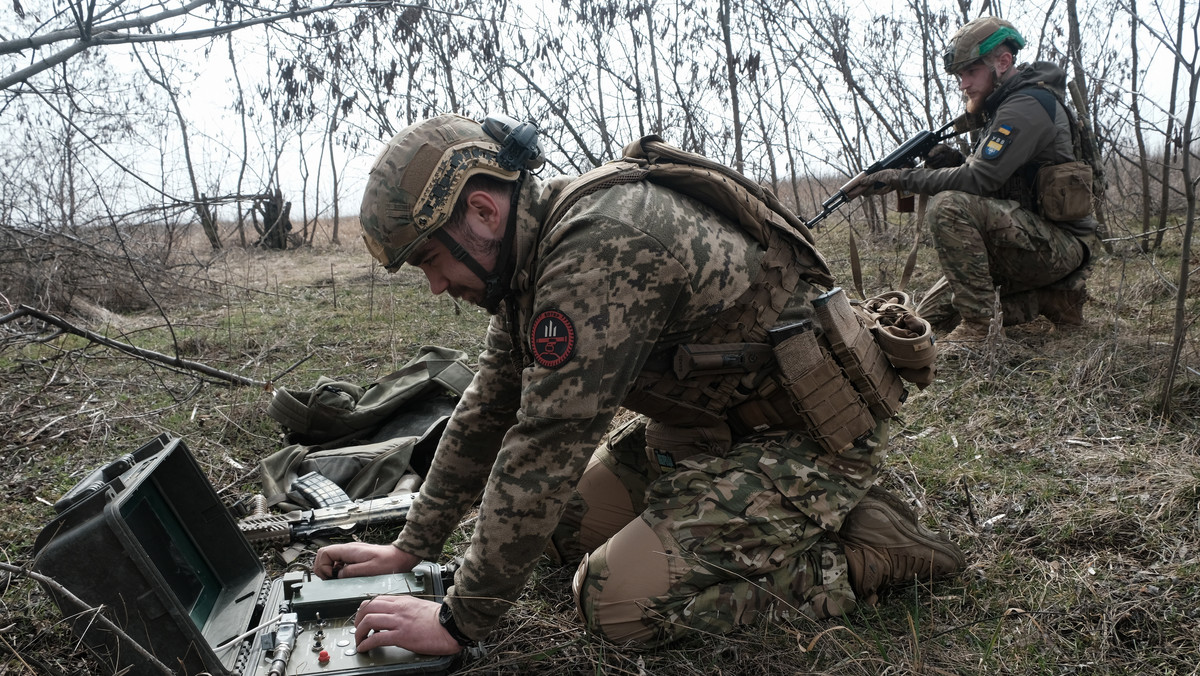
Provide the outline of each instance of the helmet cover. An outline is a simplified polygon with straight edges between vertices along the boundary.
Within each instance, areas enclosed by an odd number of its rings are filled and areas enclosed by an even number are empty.
[[[1025,45],[1025,40],[1011,23],[998,17],[986,16],[976,19],[962,26],[949,41],[943,56],[944,70],[951,75],[956,74],[985,56],[995,48],[1007,42],[1014,53]]]
[[[467,180],[473,176],[483,174],[511,183],[519,178],[521,171],[503,168],[497,160],[501,145],[486,133],[480,123],[460,115],[444,114],[411,125],[394,136],[379,153],[369,173],[360,211],[360,221],[368,250],[390,273],[398,270],[409,256],[436,230],[446,225]]]

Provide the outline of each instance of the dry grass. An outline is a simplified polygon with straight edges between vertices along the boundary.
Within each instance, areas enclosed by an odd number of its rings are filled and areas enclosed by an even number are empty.
[[[969,555],[970,568],[956,580],[889,591],[879,606],[836,621],[771,624],[656,651],[635,651],[599,640],[579,630],[569,594],[570,571],[543,562],[518,603],[491,637],[488,655],[463,673],[660,674],[1197,674],[1200,612],[1200,382],[1194,328],[1174,394],[1176,408],[1167,419],[1155,414],[1172,319],[1171,256],[1156,260],[1124,250],[1101,259],[1091,283],[1086,327],[1062,332],[1042,322],[1011,333],[1018,346],[990,355],[991,362],[946,362],[935,385],[911,397],[897,425],[884,482],[918,508],[925,522],[952,535]],[[113,316],[107,329],[131,342],[290,387],[307,387],[323,374],[366,383],[407,361],[421,344],[436,343],[477,353],[486,319],[480,312],[428,294],[416,274],[383,275],[344,229],[343,244],[280,252],[229,250],[208,263],[191,300],[166,307],[175,335],[151,312]],[[192,375],[126,358],[64,336],[36,344],[17,334],[35,326],[0,327],[0,458],[5,466],[2,535],[6,560],[26,564],[36,532],[53,517],[50,504],[86,472],[165,430],[184,437],[219,491],[230,500],[255,489],[255,460],[279,448],[279,430],[265,414],[266,393],[200,382]],[[8,582],[0,606],[0,675],[106,673],[74,641],[40,588],[23,578]],[[903,233],[893,241],[860,241],[870,291],[897,280],[912,235]],[[818,237],[841,279],[849,280],[843,229],[832,223]],[[937,276],[926,249],[913,290],[921,290]],[[1195,297],[1187,316],[1200,316]]]

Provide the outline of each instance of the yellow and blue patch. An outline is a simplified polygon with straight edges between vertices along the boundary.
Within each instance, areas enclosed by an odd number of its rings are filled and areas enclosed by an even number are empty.
[[[986,140],[982,152],[983,159],[993,159],[998,158],[1011,141],[1015,135],[1015,129],[1010,125],[1005,124],[998,127]]]

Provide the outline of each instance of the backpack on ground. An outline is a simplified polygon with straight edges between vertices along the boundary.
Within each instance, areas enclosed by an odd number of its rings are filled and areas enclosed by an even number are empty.
[[[377,498],[396,492],[414,492],[431,463],[437,444],[457,401],[475,375],[462,351],[427,345],[401,369],[365,386],[321,376],[313,390],[296,391],[278,387],[266,413],[283,425],[289,445],[259,462],[262,486],[268,504],[284,509],[306,509],[319,507],[293,486],[297,478],[313,471],[333,481],[352,499]]]

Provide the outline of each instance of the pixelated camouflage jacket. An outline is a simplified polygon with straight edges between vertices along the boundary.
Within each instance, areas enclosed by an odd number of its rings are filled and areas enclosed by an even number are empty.
[[[539,233],[540,224],[554,198],[569,181],[560,178],[545,183],[531,176],[523,187],[518,206],[514,296],[505,301],[516,317],[493,316],[475,380],[462,398],[444,434],[431,470],[395,546],[423,558],[438,559],[445,541],[482,492],[482,501],[471,542],[447,600],[459,628],[472,638],[483,638],[518,596],[548,540],[591,455],[651,357],[698,337],[755,279],[763,252],[754,240],[701,203],[644,181],[608,188],[580,199],[549,232]],[[533,357],[534,331],[551,328],[574,341],[554,355]],[[802,280],[786,313],[790,318],[811,312],[809,302],[820,290]],[[521,327],[515,352],[508,325]]]
[[[1033,184],[1037,169],[1044,165],[1076,161],[1069,118],[1060,102],[1065,93],[1066,73],[1060,68],[1044,61],[1020,66],[1015,75],[989,96],[985,103],[985,125],[970,155],[962,166],[939,169],[922,168],[902,170],[898,182],[900,188],[919,194],[933,194],[947,190],[956,190],[986,197],[1016,200],[1026,209],[1033,209],[1036,203]],[[1039,83],[1054,94],[1055,116],[1051,117],[1043,103],[1031,94]],[[1096,229],[1095,219],[1088,218],[1061,226],[1077,234],[1085,234]]]

